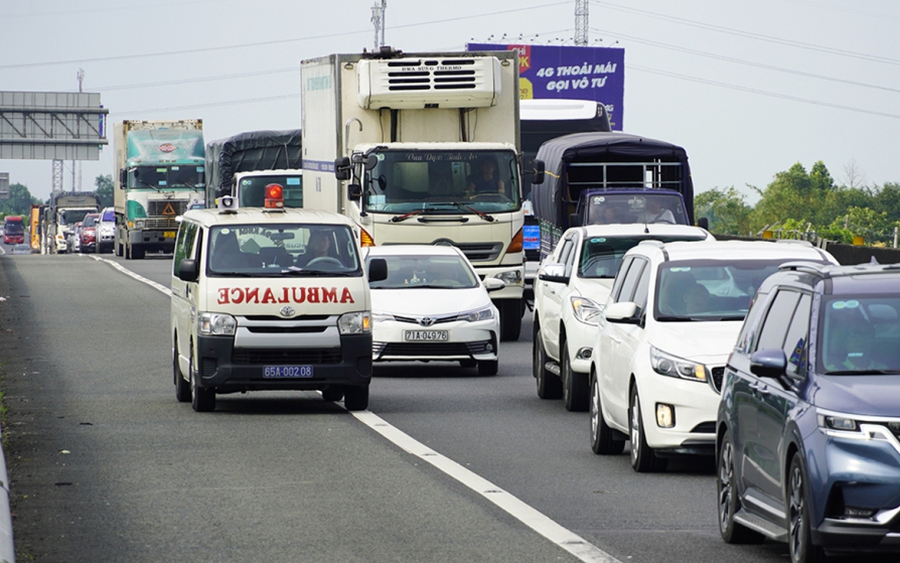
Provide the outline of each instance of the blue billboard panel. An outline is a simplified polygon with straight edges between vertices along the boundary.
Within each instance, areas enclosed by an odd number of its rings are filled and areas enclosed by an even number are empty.
[[[468,51],[515,50],[519,54],[520,99],[546,99],[550,98],[592,100],[602,103],[606,106],[613,130],[621,131],[623,126],[624,78],[624,49],[608,47],[530,45],[470,43],[466,46]]]

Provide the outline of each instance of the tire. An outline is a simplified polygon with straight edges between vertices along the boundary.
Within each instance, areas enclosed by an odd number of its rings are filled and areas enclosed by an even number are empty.
[[[647,445],[641,414],[640,401],[637,389],[633,388],[631,394],[631,399],[629,412],[631,448],[631,460],[633,469],[637,472],[652,472],[663,471],[667,464],[667,460],[657,456],[653,449]]]
[[[135,248],[132,244],[131,249],[131,258],[135,260],[143,260],[145,256],[145,252],[143,247]]]
[[[191,347],[190,362],[189,368],[191,377],[192,405],[193,410],[197,412],[212,412],[215,408],[216,399],[214,389],[204,388],[200,387],[198,381],[199,377],[197,372],[194,368],[194,360],[193,347]]]
[[[335,386],[331,386],[326,388],[322,390],[322,396],[325,401],[332,402],[336,402],[342,400],[344,396],[344,390],[340,387]]]
[[[721,444],[717,461],[717,477],[718,519],[720,533],[725,543],[736,544],[761,543],[766,537],[734,521],[734,516],[740,508],[739,496],[734,475],[734,450],[730,435],[726,431]]]
[[[120,245],[117,239],[114,243],[114,252],[115,256],[120,257],[122,257],[124,253],[123,250],[122,245]]]
[[[792,563],[820,563],[825,561],[824,553],[821,547],[813,545],[811,540],[809,512],[805,489],[806,473],[799,451],[792,458],[788,475],[788,482],[786,507],[789,521],[788,536],[789,550]]]
[[[368,406],[369,394],[369,385],[364,385],[362,386],[351,386],[346,388],[344,392],[344,402],[345,408],[349,411],[357,411],[366,410]]]
[[[537,394],[539,398],[546,400],[553,400],[562,398],[562,387],[560,379],[552,373],[548,371],[545,367],[547,360],[540,333],[539,325],[535,322],[533,338],[533,374],[536,380]]]
[[[501,335],[500,334],[501,341],[517,341],[520,335],[523,311],[523,301],[520,299],[503,299],[496,302],[500,313]]]
[[[603,417],[603,413],[598,380],[595,376],[591,378],[591,393],[590,406],[591,428],[591,449],[595,454],[606,455],[619,455],[624,451],[625,441],[613,439],[613,430],[608,426]]]
[[[178,402],[184,403],[192,401],[191,382],[184,378],[183,374],[179,366],[179,354],[176,335],[176,340],[174,348],[173,367],[173,376],[175,388],[175,396]]]
[[[491,360],[487,361],[477,361],[478,372],[480,376],[495,376],[498,372],[499,363],[498,360]]]
[[[588,378],[587,374],[574,372],[571,368],[571,362],[566,341],[562,340],[560,344],[560,355],[561,363],[560,367],[561,375],[561,384],[563,392],[563,400],[566,409],[571,412],[583,412],[588,410],[589,406],[589,393]]]

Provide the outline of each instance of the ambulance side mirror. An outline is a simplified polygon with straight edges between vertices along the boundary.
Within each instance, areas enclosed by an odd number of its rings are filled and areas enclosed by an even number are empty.
[[[183,259],[178,268],[177,276],[181,281],[192,282],[197,281],[199,276],[199,270],[197,261],[193,259]]]
[[[369,261],[368,268],[368,281],[373,282],[384,281],[387,277],[388,272],[386,260],[382,258],[373,258]]]

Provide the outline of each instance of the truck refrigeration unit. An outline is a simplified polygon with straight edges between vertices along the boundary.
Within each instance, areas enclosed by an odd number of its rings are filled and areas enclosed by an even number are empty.
[[[146,252],[173,252],[177,227],[176,217],[182,214],[192,202],[203,203],[205,196],[205,148],[202,130],[202,121],[198,120],[152,121],[128,120],[114,124],[114,139],[116,167],[114,197],[116,220],[115,251],[118,256],[125,255],[126,259],[143,259]]]
[[[518,339],[524,307],[523,213],[519,145],[518,61],[514,52],[402,53],[386,47],[375,53],[335,54],[301,62],[301,127],[303,138],[304,207],[335,210],[348,216],[359,228],[362,245],[423,244],[452,244],[464,252],[482,278],[494,277],[506,282],[506,287],[491,294],[500,312],[502,340]]]

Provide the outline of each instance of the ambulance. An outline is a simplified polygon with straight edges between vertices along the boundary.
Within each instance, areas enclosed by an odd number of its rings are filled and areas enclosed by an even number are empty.
[[[233,197],[221,197],[219,208],[190,210],[181,217],[175,245],[171,286],[171,323],[173,372],[177,401],[190,402],[196,412],[214,411],[218,394],[265,390],[319,390],[326,401],[341,401],[348,410],[367,409],[372,365],[371,305],[368,281],[384,280],[387,270],[384,261],[368,264],[368,278],[358,251],[359,236],[350,220],[338,214],[316,210],[284,209],[279,188],[274,185],[263,208],[237,208]]]

